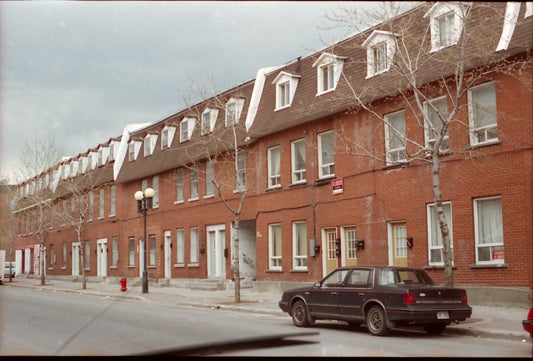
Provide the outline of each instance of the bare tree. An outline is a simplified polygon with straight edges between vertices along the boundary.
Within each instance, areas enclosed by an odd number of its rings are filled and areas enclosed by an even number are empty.
[[[530,57],[511,59],[503,57],[495,51],[502,29],[494,31],[485,25],[485,21],[470,22],[474,6],[478,14],[482,10],[501,20],[505,7],[500,5],[463,3],[443,4],[459,31],[442,34],[440,39],[435,39],[435,31],[429,20],[427,26],[421,21],[436,3],[424,4],[400,15],[403,10],[395,2],[386,2],[381,10],[360,13],[346,8],[339,14],[328,18],[340,25],[349,24],[353,26],[370,25],[374,27],[361,33],[362,44],[357,45],[366,51],[362,57],[353,62],[365,62],[370,80],[361,85],[361,78],[351,74],[341,74],[349,91],[344,95],[354,99],[354,106],[350,111],[359,115],[368,114],[382,125],[381,129],[386,129],[388,136],[385,140],[387,149],[396,147],[399,152],[383,153],[382,148],[378,149],[364,142],[355,142],[340,131],[338,135],[345,143],[349,153],[368,157],[386,164],[396,164],[425,163],[430,165],[434,203],[442,240],[445,286],[453,286],[452,262],[453,258],[450,239],[449,222],[446,218],[443,203],[441,176],[442,155],[464,152],[473,153],[472,149],[460,144],[455,147],[448,139],[449,130],[454,127],[470,130],[470,137],[491,137],[490,129],[483,134],[472,132],[468,122],[469,109],[465,108],[466,101],[470,88],[493,79],[494,74],[518,75],[527,63],[532,61]],[[417,127],[423,131],[424,140],[407,133],[405,119],[401,126],[394,122],[392,117],[387,116],[380,107],[385,96],[387,101],[396,104],[403,103],[416,118]],[[495,109],[480,109],[488,117],[496,117]],[[378,73],[383,82],[373,82],[371,78]],[[436,47],[435,42],[448,42],[447,46]],[[372,36],[381,36],[380,41],[372,42]],[[434,101],[438,96],[445,96],[443,101]]]
[[[62,151],[53,137],[36,138],[33,144],[26,143],[19,155],[19,161],[15,176],[19,183],[19,189],[15,198],[15,205],[14,212],[24,216],[32,227],[33,234],[38,238],[39,242],[40,271],[41,285],[45,285],[45,259],[44,255],[45,247],[45,243],[52,224],[52,204],[53,192],[50,187],[51,177],[49,170],[60,162]]]

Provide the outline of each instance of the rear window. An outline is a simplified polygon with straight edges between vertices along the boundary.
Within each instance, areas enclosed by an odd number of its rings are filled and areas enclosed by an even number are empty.
[[[385,269],[380,271],[380,284],[384,285],[391,284],[420,284],[431,285],[434,283],[429,276],[425,271],[419,270],[405,270],[389,269]]]

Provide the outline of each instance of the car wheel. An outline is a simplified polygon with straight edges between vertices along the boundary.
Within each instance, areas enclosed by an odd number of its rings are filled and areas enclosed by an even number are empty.
[[[382,307],[378,306],[372,306],[368,312],[366,316],[366,323],[369,331],[372,335],[379,336],[383,336],[387,335],[390,331],[390,329],[387,325],[387,321],[385,312]]]
[[[429,334],[437,335],[443,333],[445,330],[447,325],[444,323],[430,323],[432,324],[427,324],[423,325],[424,330]]]
[[[292,319],[294,324],[298,327],[307,327],[311,325],[309,321],[307,308],[304,302],[300,300],[295,302],[292,308],[291,313]]]

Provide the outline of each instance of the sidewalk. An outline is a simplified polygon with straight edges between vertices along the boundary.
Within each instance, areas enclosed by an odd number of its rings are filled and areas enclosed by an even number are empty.
[[[281,316],[288,315],[283,313],[278,306],[281,294],[269,292],[258,292],[250,288],[241,289],[241,303],[234,303],[235,290],[211,291],[173,287],[149,286],[149,293],[143,294],[140,286],[128,286],[128,290],[122,293],[120,284],[114,284],[87,282],[87,290],[81,290],[81,282],[75,282],[60,280],[47,280],[46,285],[41,286],[39,279],[15,278],[10,284],[9,280],[4,280],[4,285],[0,287],[23,287],[48,292],[54,292],[58,291],[107,297],[122,300],[136,300],[142,302],[155,302],[163,304],[227,310]],[[531,339],[523,329],[521,321],[527,318],[528,308],[513,308],[470,305],[474,308],[471,318],[459,324],[451,324],[444,333],[486,338],[503,339],[519,342],[533,343]]]

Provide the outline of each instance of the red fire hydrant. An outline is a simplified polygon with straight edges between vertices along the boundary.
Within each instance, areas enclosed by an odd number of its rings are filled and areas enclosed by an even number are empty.
[[[120,281],[121,285],[121,291],[124,292],[127,290],[126,284],[127,286],[127,280],[126,278],[122,278]]]

